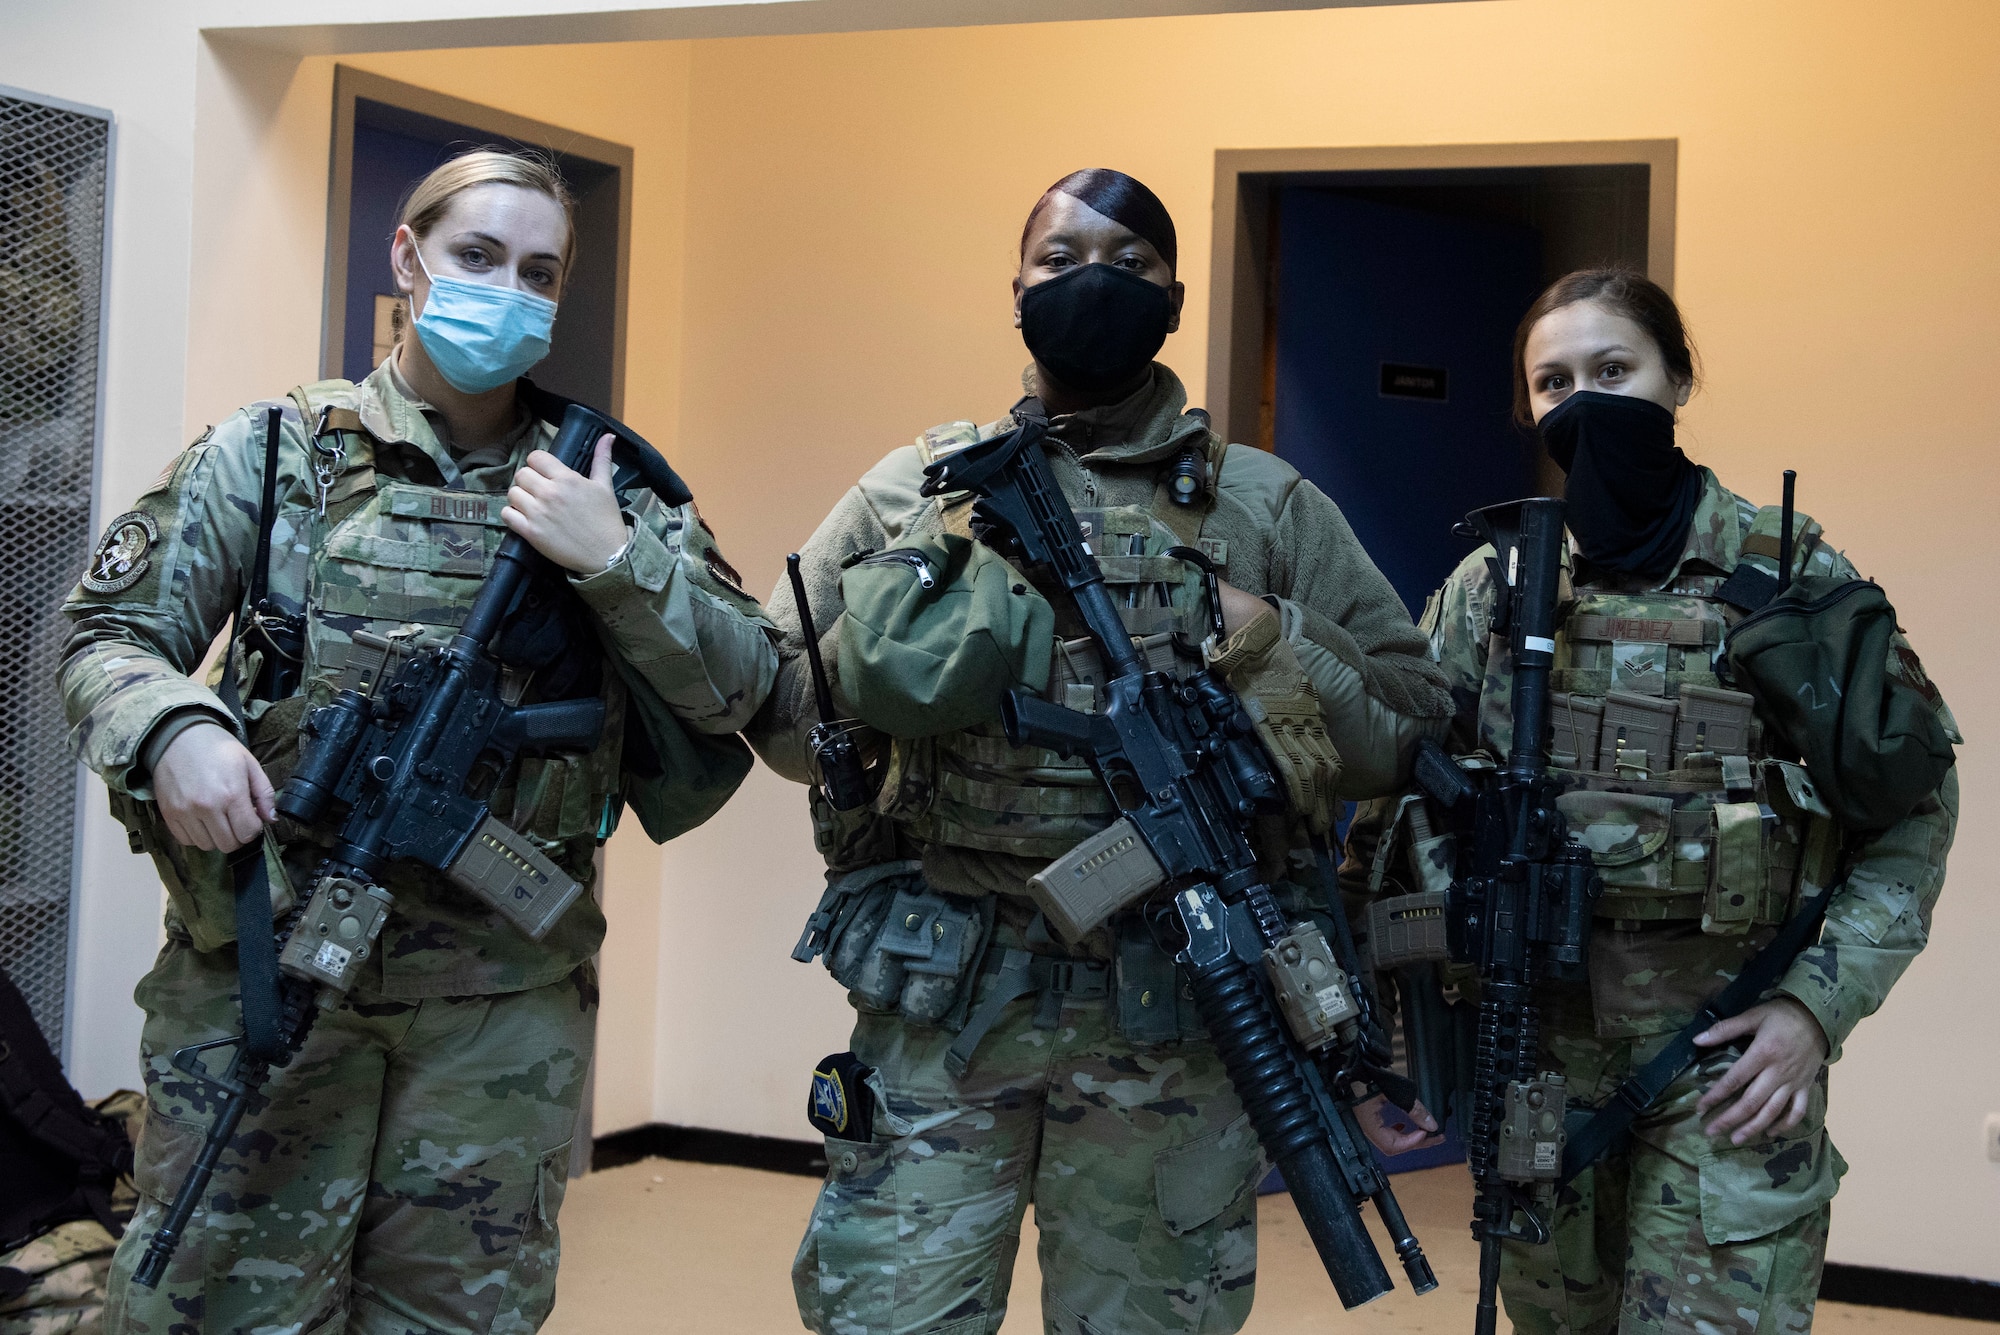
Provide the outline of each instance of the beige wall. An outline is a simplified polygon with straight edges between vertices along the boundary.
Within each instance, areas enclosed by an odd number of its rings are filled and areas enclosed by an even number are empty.
[[[1179,219],[1191,318],[1164,354],[1193,386],[1204,384],[1212,170],[1216,148],[1658,138],[1680,141],[1677,286],[1705,353],[1711,379],[1684,417],[1689,448],[1754,498],[1773,501],[1781,467],[1801,469],[1801,502],[1887,588],[1972,740],[1961,767],[1968,811],[1934,946],[1837,1068],[1834,1131],[1852,1163],[1832,1247],[1838,1260],[2000,1278],[2000,1169],[1981,1156],[1981,1118],[2000,1106],[2000,1064],[1984,1025],[2000,1001],[1982,946],[2000,926],[1982,871],[2000,850],[1990,738],[2000,713],[1980,689],[2000,644],[1987,616],[1953,611],[1976,573],[2000,569],[2000,542],[1982,519],[2000,503],[2000,388],[1989,370],[2000,331],[2000,267],[1989,217],[2000,202],[2000,146],[1984,131],[2000,93],[2000,14],[1987,4],[1686,3],[1634,6],[1555,1],[700,43],[693,58],[684,404],[677,442],[751,581],[776,582],[780,560],[860,469],[934,420],[997,415],[1012,398],[1022,352],[1007,319],[1007,282],[1021,215],[1040,187],[1075,166],[1108,162],[1159,189]],[[803,911],[812,885],[803,859],[791,883],[769,887]]]
[[[1684,418],[1691,450],[1757,499],[1772,499],[1780,466],[1802,470],[1801,501],[1890,593],[1973,742],[1963,753],[1967,815],[1933,947],[1836,1069],[1834,1130],[1851,1163],[1833,1240],[1836,1260],[2000,1278],[2000,1169],[1979,1156],[1980,1117],[2000,1104],[1991,1022],[2000,990],[1978,944],[2000,935],[2000,911],[1981,882],[2000,845],[1991,754],[1996,708],[1978,690],[2000,645],[1983,610],[1953,611],[1996,564],[2000,387],[1989,370],[2000,322],[2000,271],[1989,221],[2000,202],[2000,147],[1988,130],[2000,85],[2000,13],[1984,0],[1883,5],[1852,0],[1688,0],[1612,7],[1586,0],[1512,2],[364,58],[363,67],[635,146],[638,175],[627,416],[676,457],[754,588],[774,584],[782,560],[865,465],[934,421],[1003,411],[1023,355],[1007,321],[1007,284],[1021,215],[1040,187],[1076,165],[1116,164],[1158,188],[1179,218],[1190,319],[1164,354],[1193,386],[1205,383],[1211,174],[1217,148],[1661,138],[1680,141],[1677,288],[1706,353],[1711,381]],[[843,1043],[844,1006],[825,976],[784,960],[818,886],[794,791],[761,771],[716,822],[658,853],[624,838],[613,847],[599,1112],[604,1126],[656,1119],[796,1136],[806,1063]],[[307,375],[316,361],[331,61],[209,46],[195,99],[185,427]],[[114,442],[106,457],[113,505],[137,489],[179,441],[155,429]],[[87,865],[129,886],[146,880],[100,829]],[[186,153],[169,116],[123,152]],[[163,283],[146,268],[113,282]],[[135,960],[92,964],[113,979]]]

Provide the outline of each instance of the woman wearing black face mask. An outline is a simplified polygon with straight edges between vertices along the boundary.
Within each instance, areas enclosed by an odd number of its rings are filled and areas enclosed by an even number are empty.
[[[1860,838],[1794,802],[1783,758],[1768,755],[1759,708],[1719,673],[1724,634],[1776,580],[1781,514],[1738,497],[1675,445],[1675,414],[1695,387],[1695,363],[1673,299],[1637,273],[1592,269],[1563,277],[1532,306],[1515,341],[1516,409],[1564,470],[1571,557],[1555,644],[1552,764],[1571,781],[1561,803],[1572,834],[1596,852],[1605,886],[1589,944],[1589,986],[1548,989],[1543,1008],[1543,1068],[1566,1073],[1573,1107],[1599,1105],[1741,970],[1806,896],[1838,875],[1832,852],[1847,835],[1854,869],[1831,901],[1821,941],[1790,964],[1771,998],[1695,1036],[1702,1057],[1640,1115],[1631,1140],[1578,1177],[1558,1203],[1553,1246],[1510,1245],[1501,1285],[1513,1326],[1524,1335],[1613,1331],[1806,1329],[1811,1319],[1841,1160],[1825,1134],[1826,1064],[1923,946],[1957,813],[1956,777],[1889,831]],[[1507,754],[1509,653],[1488,631],[1494,595],[1483,549],[1460,565],[1423,621],[1462,708],[1451,735],[1455,750]],[[1852,577],[1852,568],[1805,515],[1797,516],[1794,573]],[[1899,634],[1889,668],[1922,691],[1950,729],[1950,715]]]
[[[793,1273],[802,1316],[814,1331],[991,1333],[1002,1322],[1022,1216],[1032,1200],[1041,1237],[1044,1320],[1048,1331],[1233,1332],[1250,1308],[1259,1148],[1170,960],[1131,913],[1073,943],[1057,939],[1029,896],[1027,879],[1113,818],[1099,781],[1082,763],[1007,743],[997,720],[1004,681],[952,696],[971,659],[1007,658],[1020,683],[1070,707],[1090,708],[1094,652],[1054,641],[1081,635],[1059,594],[1045,601],[1017,571],[983,586],[966,573],[1001,559],[970,540],[969,504],[917,495],[927,461],[1013,427],[1006,417],[985,427],[949,422],[885,458],[850,491],[802,550],[802,570],[841,708],[871,725],[889,777],[873,807],[839,818],[814,797],[816,825],[833,874],[817,923],[830,969],[858,1010],[852,1050],[815,1073],[815,1124],[827,1134],[830,1175]],[[1179,320],[1172,219],[1149,189],[1119,172],[1093,170],[1059,181],[1029,215],[1015,284],[1016,319],[1034,361],[1025,378],[1048,412],[1050,466],[1101,558],[1128,627],[1169,660],[1171,634],[1202,640],[1206,609],[1167,547],[1199,543],[1223,569],[1226,629],[1294,653],[1314,685],[1344,765],[1342,796],[1395,789],[1421,736],[1439,732],[1450,707],[1403,607],[1328,499],[1274,456],[1216,439],[1172,372],[1152,359]],[[779,586],[770,613],[786,633],[777,692],[749,733],[768,763],[796,781],[810,779],[808,732],[818,720],[790,587]],[[988,624],[964,653],[953,610],[978,601],[985,588],[1001,606],[1042,604],[1005,643]],[[1389,1153],[1423,1141],[1431,1119],[1397,1123],[1363,1108],[1363,1127]],[[918,603],[882,616],[882,590]],[[923,649],[897,660],[883,640]],[[931,958],[931,941],[952,942],[950,958]]]

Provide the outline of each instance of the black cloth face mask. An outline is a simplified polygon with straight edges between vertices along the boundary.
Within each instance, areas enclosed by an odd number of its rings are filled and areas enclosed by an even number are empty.
[[[1700,494],[1700,471],[1676,445],[1673,412],[1645,398],[1578,390],[1549,412],[1539,424],[1539,432],[1553,460],[1566,471],[1566,521],[1581,554],[1592,563],[1625,574],[1657,579],[1669,574],[1685,549],[1689,528]]]
[[[1021,331],[1028,350],[1063,386],[1090,393],[1111,390],[1133,381],[1145,370],[1165,342],[1172,313],[1170,290],[1113,265],[1092,262],[1023,290],[1021,301]]]

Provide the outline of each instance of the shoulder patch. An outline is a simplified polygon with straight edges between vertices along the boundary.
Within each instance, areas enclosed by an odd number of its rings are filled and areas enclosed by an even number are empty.
[[[94,551],[81,581],[83,587],[93,593],[110,595],[122,592],[139,582],[151,567],[151,551],[159,536],[159,528],[153,517],[142,511],[129,511],[112,520]]]

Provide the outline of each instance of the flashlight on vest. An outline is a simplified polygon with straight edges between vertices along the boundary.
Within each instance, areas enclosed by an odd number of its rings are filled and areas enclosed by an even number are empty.
[[[1169,497],[1176,505],[1189,506],[1199,503],[1204,497],[1207,482],[1205,452],[1192,446],[1182,450],[1175,459],[1168,473],[1167,486]]]

